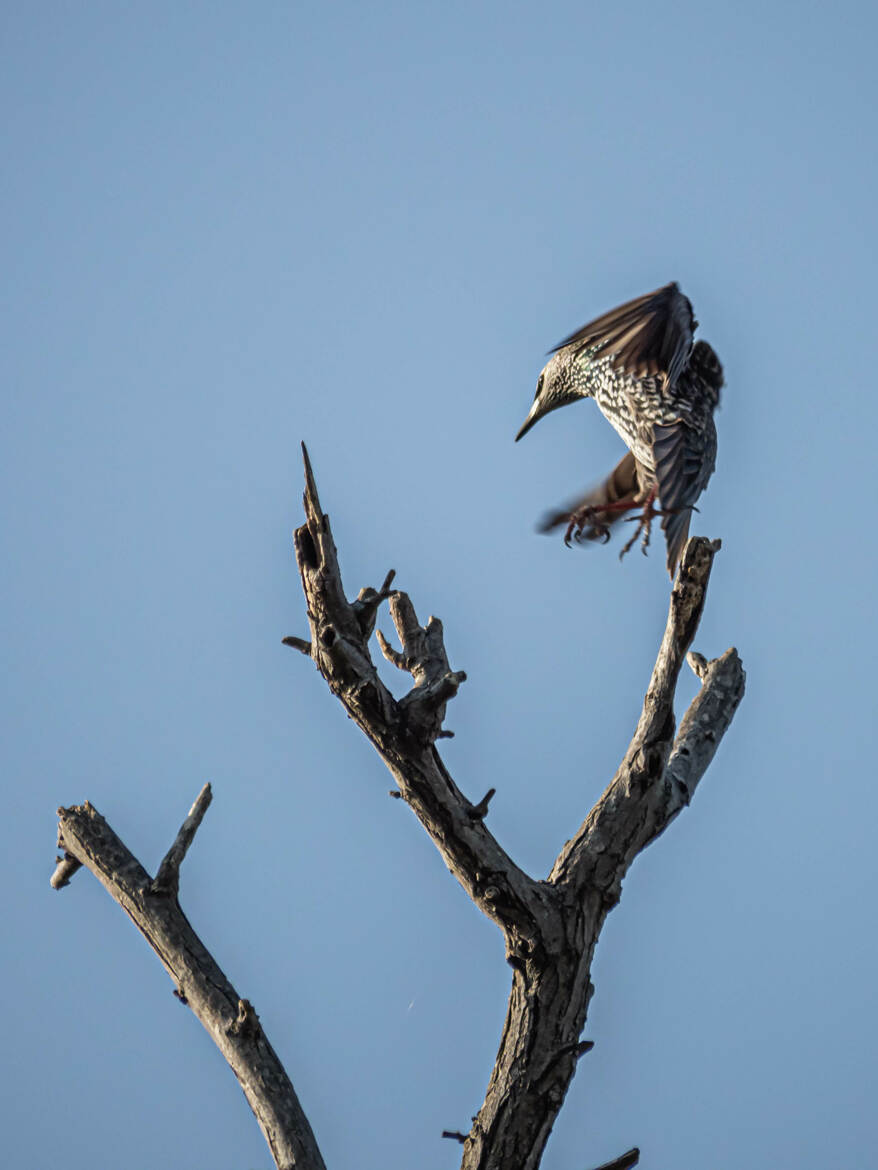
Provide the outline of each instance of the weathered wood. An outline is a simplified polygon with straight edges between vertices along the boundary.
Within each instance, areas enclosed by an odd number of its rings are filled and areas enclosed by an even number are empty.
[[[522,944],[527,950],[546,916],[552,917],[553,891],[526,875],[504,851],[480,818],[470,815],[476,808],[454,784],[435,747],[447,703],[465,679],[464,671],[451,671],[445,650],[441,621],[431,617],[423,628],[406,593],[389,591],[390,577],[380,591],[387,594],[402,649],[396,652],[380,634],[382,648],[393,664],[413,675],[414,687],[398,702],[379,678],[368,645],[370,626],[360,624],[355,606],[346,599],[328,517],[321,509],[311,466],[305,450],[306,478],[305,507],[307,523],[295,531],[296,556],[308,611],[312,660],[351,716],[378,750],[398,785],[400,793],[430,833],[445,862],[472,899],[505,930],[512,954]]]
[[[703,685],[685,716],[679,734],[675,737],[673,699],[679,674],[700,621],[713,560],[721,544],[694,537],[687,542],[673,587],[665,632],[634,735],[615,777],[576,833],[559,854],[549,880],[583,894],[599,889],[608,908],[618,902],[622,880],[633,859],[659,834],[690,799],[743,695],[745,675],[734,648],[710,665],[699,655],[690,660]],[[713,750],[705,751],[708,738]],[[668,767],[673,752],[674,767]]]
[[[180,867],[212,800],[211,786],[208,782],[203,787],[170,848],[161,863],[152,885],[152,893],[177,895],[179,888],[179,873]]]
[[[176,996],[192,1009],[234,1072],[262,1130],[278,1170],[326,1170],[316,1141],[287,1074],[268,1040],[250,1003],[239,995],[188,922],[175,895],[180,864],[210,801],[210,787],[205,785],[154,880],[90,803],[59,810],[59,838],[68,854],[93,873],[132,920],[157,955],[174,982]]]
[[[672,591],[667,625],[635,733],[613,781],[556,861],[548,881],[535,881],[514,863],[483,824],[492,790],[475,805],[462,796],[436,750],[447,705],[466,676],[449,668],[440,621],[431,617],[423,628],[406,593],[389,592],[390,611],[401,647],[397,650],[379,630],[377,638],[382,654],[396,667],[411,674],[415,686],[397,702],[377,676],[367,642],[372,625],[360,626],[346,597],[327,518],[320,505],[312,467],[304,448],[306,523],[295,532],[296,555],[311,628],[311,640],[295,639],[296,648],[306,650],[335,694],[381,755],[405,799],[430,835],[451,871],[474,901],[503,931],[513,978],[501,1042],[484,1101],[467,1136],[449,1130],[447,1136],[465,1136],[461,1170],[536,1170],[580,1057],[591,1045],[579,1040],[593,989],[589,975],[595,944],[608,911],[618,900],[622,880],[633,859],[688,803],[743,695],[744,674],[734,649],[712,663],[691,659],[703,685],[674,737],[673,699],[679,673],[701,619],[712,562],[720,544],[696,537],[687,544]],[[382,591],[363,591],[378,601],[388,590],[388,581]],[[617,1163],[634,1166],[632,1150]]]
[[[459,790],[438,753],[436,741],[452,734],[443,727],[447,705],[467,677],[448,663],[441,622],[432,616],[422,627],[408,595],[392,588],[392,569],[379,589],[365,587],[353,602],[347,601],[328,518],[322,511],[305,445],[305,523],[294,533],[296,557],[307,608],[311,639],[289,636],[283,641],[308,657],[383,759],[399,788],[391,793],[410,805],[466,893],[503,932],[513,980],[500,1045],[484,1101],[468,1133],[443,1132],[463,1145],[462,1170],[536,1170],[578,1062],[593,1044],[580,1039],[593,990],[589,972],[598,936],[632,861],[690,801],[743,697],[745,676],[734,648],[712,661],[691,653],[688,661],[703,684],[675,732],[673,700],[679,674],[700,621],[717,543],[694,537],[686,545],[672,592],[668,620],[635,733],[610,785],[557,858],[547,880],[535,880],[514,862],[484,824],[494,787],[474,804]],[[138,926],[234,1071],[256,1115],[278,1167],[323,1170],[323,1160],[289,1079],[263,1033],[251,1004],[237,994],[190,926],[176,901],[180,866],[211,799],[206,785],[153,880],[90,804],[60,811],[59,846],[64,850],[51,881],[60,889],[80,865],[88,866]],[[378,647],[393,665],[412,676],[413,688],[397,701],[379,678],[368,647],[379,607],[387,599],[401,649],[377,632]],[[601,1169],[624,1170],[635,1165],[640,1154],[635,1148]]]

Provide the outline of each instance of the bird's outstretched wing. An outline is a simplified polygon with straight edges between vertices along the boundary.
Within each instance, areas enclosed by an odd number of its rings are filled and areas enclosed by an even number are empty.
[[[607,530],[629,510],[637,506],[637,495],[640,487],[637,476],[635,458],[631,452],[627,452],[607,478],[564,507],[556,509],[544,515],[538,525],[538,532],[547,533],[563,524],[567,524],[575,513],[585,508],[595,509],[592,523],[583,530],[581,539],[591,540],[608,538]]]
[[[577,352],[599,346],[601,355],[613,355],[612,362],[613,367],[635,378],[662,376],[668,385],[673,385],[687,361],[692,345],[694,331],[697,326],[690,303],[675,282],[627,303],[587,324],[556,346],[555,351],[576,345]]]
[[[712,417],[708,416],[705,426],[698,430],[682,420],[666,425],[656,424],[653,429],[653,446],[659,502],[663,512],[662,523],[667,545],[667,566],[672,578],[688,534],[692,510],[705,487],[714,468],[716,448],[716,434]]]

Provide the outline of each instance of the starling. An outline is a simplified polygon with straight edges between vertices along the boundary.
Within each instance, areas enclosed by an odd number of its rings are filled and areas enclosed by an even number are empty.
[[[516,438],[516,442],[544,415],[579,398],[592,397],[629,450],[607,479],[569,506],[547,515],[540,528],[545,532],[565,522],[565,540],[609,539],[609,526],[631,509],[640,508],[638,528],[619,554],[624,555],[640,535],[646,553],[652,518],[660,516],[667,543],[667,567],[672,578],[688,535],[691,514],[714,469],[717,443],[713,414],[723,382],[722,366],[712,348],[704,341],[692,343],[697,324],[690,303],[675,282],[602,315],[560,343],[539,377],[533,404]]]

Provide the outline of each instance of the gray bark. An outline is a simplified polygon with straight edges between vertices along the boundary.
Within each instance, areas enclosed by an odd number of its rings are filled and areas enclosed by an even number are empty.
[[[264,1033],[251,1003],[240,997],[187,920],[176,899],[180,865],[211,800],[210,786],[206,784],[153,879],[90,803],[59,810],[59,842],[70,857],[91,870],[151,945],[173,980],[178,998],[192,1009],[235,1074],[261,1128],[279,1170],[326,1170],[309,1124],[285,1070]],[[60,869],[68,859],[60,859]]]
[[[434,741],[441,737],[446,705],[466,677],[448,666],[440,622],[432,616],[422,628],[406,593],[390,591],[391,573],[380,590],[364,589],[352,604],[346,599],[328,518],[321,508],[311,467],[305,450],[305,524],[295,532],[296,555],[308,612],[311,640],[286,639],[311,658],[329,686],[378,751],[396,781],[401,798],[410,805],[467,894],[502,930],[513,975],[504,1029],[486,1097],[463,1144],[462,1170],[535,1170],[582,1053],[589,1045],[579,1042],[592,989],[589,976],[595,946],[606,915],[619,899],[622,880],[635,856],[660,834],[691,798],[744,694],[744,671],[734,648],[709,664],[698,655],[689,659],[702,685],[675,735],[673,700],[677,680],[703,612],[707,583],[719,543],[695,537],[687,543],[672,591],[666,628],[636,730],[619,768],[604,794],[560,853],[547,880],[535,880],[517,866],[484,824],[490,794],[475,806],[459,789],[444,766]],[[368,648],[377,606],[386,595],[402,649],[394,650],[380,633],[377,642],[388,661],[411,674],[415,686],[397,702],[379,678]]]
[[[494,788],[473,804],[454,783],[436,748],[448,704],[467,677],[449,666],[440,622],[431,616],[423,627],[407,594],[392,590],[392,570],[380,589],[365,588],[352,603],[345,596],[328,518],[322,511],[305,446],[305,523],[295,533],[296,557],[307,607],[310,640],[292,636],[283,640],[311,659],[330,688],[382,757],[397,785],[466,893],[502,931],[513,979],[500,1046],[484,1101],[468,1134],[445,1131],[463,1145],[462,1170],[536,1170],[579,1060],[593,1045],[580,1039],[593,989],[589,976],[595,946],[606,915],[619,900],[622,880],[633,860],[689,802],[744,694],[744,671],[733,647],[712,662],[690,653],[688,657],[702,687],[675,732],[673,701],[677,680],[699,623],[717,543],[695,537],[687,543],[672,590],[667,625],[634,736],[608,788],[559,855],[547,880],[536,880],[522,870],[496,841],[485,822]],[[234,1071],[256,1115],[278,1167],[323,1170],[324,1164],[293,1087],[247,1001],[240,998],[192,929],[177,902],[180,866],[211,799],[206,785],[153,880],[90,804],[59,811],[59,844],[63,850],[51,883],[61,889],[82,864],[94,873],[140,929]],[[389,662],[412,676],[413,687],[397,701],[379,678],[368,647],[380,604],[386,600],[401,644],[397,651],[379,631],[376,641]],[[635,1148],[602,1169],[634,1167],[640,1153]]]

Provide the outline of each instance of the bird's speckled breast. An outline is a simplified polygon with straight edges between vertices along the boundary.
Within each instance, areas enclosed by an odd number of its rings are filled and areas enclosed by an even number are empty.
[[[633,379],[630,375],[621,374],[612,368],[610,356],[595,361],[587,354],[582,354],[574,363],[576,381],[596,402],[603,415],[616,431],[641,465],[651,472],[654,468],[651,430],[653,422],[672,421],[675,413],[663,399],[660,383],[654,378]]]

